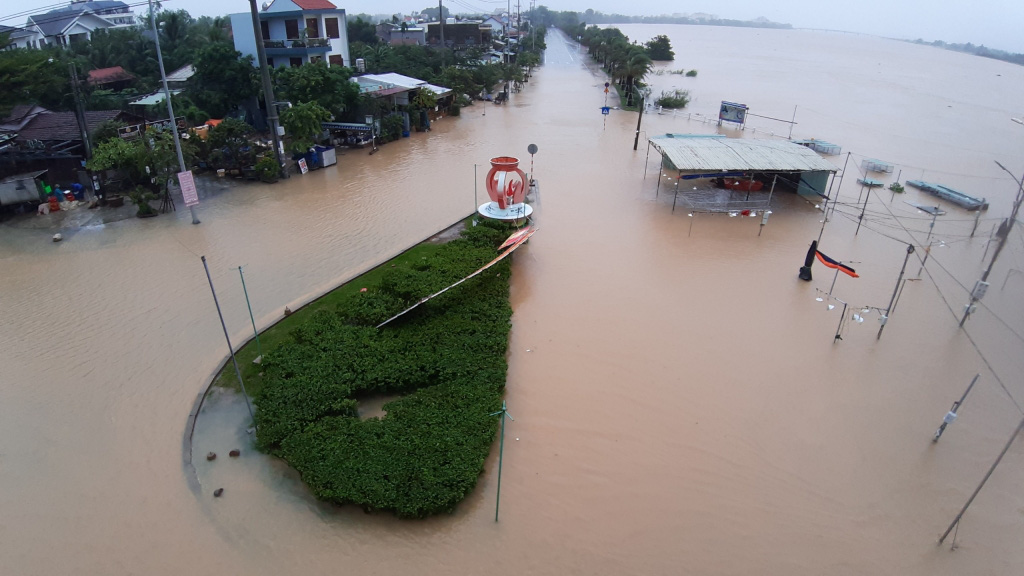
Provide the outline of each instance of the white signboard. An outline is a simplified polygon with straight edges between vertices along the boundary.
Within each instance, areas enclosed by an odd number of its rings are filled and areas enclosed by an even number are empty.
[[[304,158],[298,160],[298,165],[300,169],[301,174],[305,174],[309,171],[308,170],[307,164]]]
[[[199,202],[197,191],[191,171],[186,171],[184,172],[179,172],[178,175],[179,184],[182,192],[186,207],[191,207],[197,205]]]

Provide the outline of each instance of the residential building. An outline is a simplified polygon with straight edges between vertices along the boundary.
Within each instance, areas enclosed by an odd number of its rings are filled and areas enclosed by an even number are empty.
[[[89,40],[93,31],[100,29],[120,28],[129,27],[135,24],[135,16],[130,10],[128,5],[118,0],[89,0],[87,1],[73,1],[66,7],[57,9],[41,14],[29,16],[24,27],[11,35],[11,42],[14,47],[23,48],[40,48],[50,45],[67,46],[73,43]]]
[[[492,37],[496,38],[504,35],[505,23],[502,19],[494,16],[490,16],[482,21],[481,26],[490,26],[492,33]]]
[[[477,46],[490,47],[493,38],[491,27],[483,25],[478,21],[464,21],[454,22],[450,21],[444,24],[444,36],[445,46],[452,48],[458,48],[470,46]],[[436,46],[440,44],[441,22],[432,22],[427,24],[426,40],[428,45]]]
[[[329,66],[345,66],[350,63],[346,13],[327,0],[274,0],[264,3],[259,18],[268,64],[274,67],[292,67],[323,60]],[[250,55],[257,60],[257,52],[251,12],[230,15],[235,48],[244,55]]]
[[[382,22],[377,27],[377,36],[385,43],[395,46],[400,45],[417,45],[421,46],[426,44],[426,29],[413,23],[408,22],[404,22],[406,28],[402,29],[402,24],[397,24],[390,22]]]

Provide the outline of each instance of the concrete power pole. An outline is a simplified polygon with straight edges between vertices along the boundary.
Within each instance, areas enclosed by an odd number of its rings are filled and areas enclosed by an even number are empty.
[[[158,60],[158,64],[171,127],[177,156],[179,163],[180,172],[183,173],[187,171],[182,151],[171,99],[171,94],[168,87],[159,40],[159,31],[156,25],[155,12],[153,9],[152,0],[149,0],[150,16],[154,35],[154,39]],[[194,206],[189,206],[190,214],[192,218],[192,224],[199,224],[200,222],[196,213]],[[181,186],[180,177],[179,175],[179,186]]]
[[[83,141],[84,155],[87,160],[91,159],[92,153],[90,137],[88,130],[76,67],[74,63],[69,63],[69,70],[75,106],[75,115]]]
[[[261,72],[265,103],[267,108],[268,121],[270,125],[274,152],[277,159],[281,175],[286,178],[289,176],[283,157],[283,145],[281,141],[280,127],[278,113],[265,52],[265,48],[256,0],[249,0],[257,51],[257,55]]]

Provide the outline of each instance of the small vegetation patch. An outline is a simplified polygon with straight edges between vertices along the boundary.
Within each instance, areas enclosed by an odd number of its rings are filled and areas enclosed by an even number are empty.
[[[500,409],[506,374],[506,355],[511,314],[508,298],[510,264],[507,260],[378,330],[375,326],[423,297],[457,281],[495,257],[496,247],[511,233],[507,225],[485,222],[466,230],[462,237],[402,266],[387,268],[362,292],[348,292],[336,310],[320,308],[291,330],[291,336],[264,357],[262,382],[256,394],[257,448],[289,461],[318,498],[340,504],[355,504],[370,510],[390,510],[402,517],[421,517],[452,510],[475,486],[494,438],[498,420],[487,415]],[[384,417],[359,419],[357,399],[372,395],[401,395],[383,405]]]
[[[658,99],[656,99],[655,104],[664,108],[675,109],[685,108],[688,104],[690,99],[689,90],[677,90],[670,92],[663,91]]]

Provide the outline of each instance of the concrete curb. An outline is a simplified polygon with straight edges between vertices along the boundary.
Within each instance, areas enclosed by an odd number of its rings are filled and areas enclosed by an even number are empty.
[[[230,354],[225,354],[215,370],[210,375],[207,379],[207,383],[197,396],[187,417],[183,439],[183,467],[190,490],[198,497],[201,493],[201,486],[192,456],[194,432],[199,413],[207,396],[214,385],[214,381],[230,360]],[[383,259],[366,269],[352,275],[332,287],[317,293],[310,294],[286,305],[294,311],[297,311],[357,277],[387,262],[404,254],[413,248],[434,238],[461,224],[465,220],[477,213],[474,211],[459,219],[452,224],[429,236]],[[284,319],[284,315],[261,329],[261,333],[271,328]],[[236,350],[242,348],[254,339],[251,335],[240,344],[236,345]]]

